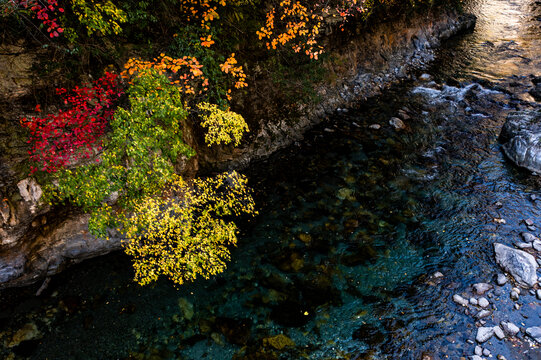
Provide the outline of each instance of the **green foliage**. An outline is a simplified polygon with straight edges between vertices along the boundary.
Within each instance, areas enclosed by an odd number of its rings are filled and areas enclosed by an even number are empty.
[[[206,129],[205,141],[209,146],[215,144],[227,144],[234,143],[235,146],[238,146],[244,133],[249,131],[248,126],[242,116],[234,112],[221,110],[217,105],[206,103],[200,103],[196,106],[204,113],[201,115],[202,121],[201,126]]]
[[[96,162],[72,169],[65,169],[56,174],[56,186],[50,187],[52,195],[61,200],[68,200],[91,212],[90,231],[97,235],[104,236],[107,227],[119,225],[119,214],[113,214],[112,209],[106,202],[116,195],[120,195],[118,202],[122,213],[132,211],[136,203],[142,198],[159,195],[165,186],[174,176],[174,164],[179,156],[189,157],[195,154],[182,140],[181,124],[186,119],[187,113],[184,108],[180,93],[166,78],[151,71],[146,71],[137,76],[128,91],[129,109],[118,109],[111,123],[110,137],[105,142],[105,149]]]
[[[104,35],[109,35],[113,34],[118,35],[122,30],[119,24],[126,22],[127,18],[124,12],[116,7],[110,0],[107,0],[103,3],[97,3],[92,0],[72,0],[72,9],[81,24],[86,27],[89,36],[93,34]]]
[[[125,223],[124,231],[127,237],[125,244],[126,253],[134,257],[135,279],[139,284],[144,285],[156,280],[161,275],[166,276],[179,285],[187,281],[192,281],[199,275],[205,278],[223,271],[230,256],[228,246],[236,244],[236,226],[233,222],[224,220],[224,216],[255,213],[253,200],[246,186],[246,178],[234,173],[220,175],[204,180],[198,179],[188,186],[180,178],[171,185],[169,198],[147,198],[137,204],[132,215]]]

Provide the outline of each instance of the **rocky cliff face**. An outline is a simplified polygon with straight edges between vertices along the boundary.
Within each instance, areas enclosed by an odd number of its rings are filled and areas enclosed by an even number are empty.
[[[311,104],[295,104],[294,113],[299,115],[292,119],[281,115],[280,100],[275,89],[267,82],[255,80],[259,86],[239,105],[241,113],[250,114],[251,136],[243,147],[236,149],[222,148],[216,150],[197,145],[198,156],[195,163],[185,164],[184,172],[193,173],[198,165],[215,169],[244,167],[252,160],[263,157],[302,138],[303,133],[339,108],[343,108],[379,94],[394,83],[407,78],[434,59],[434,50],[442,41],[459,32],[474,27],[475,18],[450,12],[400,19],[373,27],[338,50],[334,50],[324,65],[325,71],[333,76],[315,86],[319,100]],[[33,179],[28,177],[24,166],[27,149],[19,119],[24,113],[21,106],[31,96],[32,86],[36,81],[32,78],[31,65],[38,54],[26,53],[23,48],[0,49],[0,63],[5,64],[0,83],[0,93],[3,97],[0,116],[0,214],[0,288],[26,285],[58,272],[70,264],[119,249],[122,243],[118,235],[111,232],[109,240],[96,238],[87,233],[88,216],[66,208],[51,207],[41,201],[41,186]]]

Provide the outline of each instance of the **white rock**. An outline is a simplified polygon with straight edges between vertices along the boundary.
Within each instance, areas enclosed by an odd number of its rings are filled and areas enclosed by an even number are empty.
[[[522,232],[521,235],[521,236],[525,242],[530,242],[530,243],[535,241],[536,240],[540,240],[537,237],[530,233],[526,232]]]
[[[471,360],[485,360],[480,356],[476,355],[472,355],[474,356],[471,356]]]
[[[541,300],[541,289],[539,289],[536,291],[536,295],[539,300]]]
[[[494,243],[495,254],[497,263],[506,271],[512,275],[521,286],[529,288],[534,286],[537,281],[537,277],[536,272],[538,267],[534,257],[526,252],[520,250],[514,249],[499,243]]]
[[[532,244],[533,248],[537,251],[541,251],[541,240],[535,240]]]
[[[470,304],[474,305],[478,305],[478,300],[474,298],[470,298],[469,301]]]
[[[478,302],[479,306],[483,308],[484,308],[488,307],[490,303],[489,302],[486,298],[483,297],[478,300]]]
[[[424,81],[428,81],[433,77],[430,74],[424,73],[420,76],[419,75],[419,80]]]
[[[519,333],[520,329],[514,324],[510,322],[508,322],[502,321],[500,324],[505,333],[506,333],[511,336],[514,336]]]
[[[515,301],[519,299],[519,295],[516,291],[512,290],[514,291],[511,291],[510,296],[511,299]]]
[[[474,316],[478,319],[481,319],[489,316],[493,313],[492,312],[488,310],[481,310]]]
[[[483,355],[486,356],[490,356],[491,353],[489,349],[485,348],[484,350],[483,348]]]
[[[477,333],[476,338],[476,342],[483,343],[490,339],[494,334],[494,328],[492,327],[479,327]]]
[[[537,327],[537,326],[535,327],[531,327],[526,329],[526,334],[541,344],[541,327]]]
[[[372,124],[368,127],[371,129],[375,130],[379,130],[381,127],[381,125],[377,124]]]
[[[505,338],[505,336],[504,332],[499,326],[495,326],[494,329],[494,333],[497,338],[501,340],[501,339]]]
[[[532,248],[532,243],[528,242],[518,242],[520,243],[515,243],[516,247],[520,249],[525,249]]]
[[[487,283],[478,283],[473,285],[474,290],[476,294],[481,295],[482,295],[493,288],[493,286]]]
[[[497,275],[497,283],[499,286],[503,286],[507,281],[507,279],[505,275],[500,273],[500,274]]]
[[[442,273],[438,271],[439,272],[434,273],[433,277],[436,278],[440,278],[444,277],[443,273]]]
[[[453,301],[458,304],[463,306],[467,306],[468,304],[468,300],[465,299],[461,296],[457,294],[456,294],[454,295],[453,296]]]
[[[482,355],[483,351],[482,347],[478,345],[477,345],[474,350],[474,354],[479,356]]]

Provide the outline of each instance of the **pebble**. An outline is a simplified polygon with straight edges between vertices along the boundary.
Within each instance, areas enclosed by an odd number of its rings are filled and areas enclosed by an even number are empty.
[[[532,194],[531,196],[530,194],[530,200],[535,201],[537,199],[536,195]]]
[[[497,360],[508,360],[504,357],[506,356],[500,355],[498,355],[497,358]]]
[[[481,310],[474,316],[478,319],[481,319],[490,316],[492,312],[488,310]]]
[[[520,249],[523,249],[532,248],[532,243],[526,242],[518,242],[520,243],[515,243],[515,246]]]
[[[527,226],[527,229],[531,231],[535,231],[537,230],[536,226],[532,226],[534,225],[530,226]]]
[[[537,299],[540,300],[541,300],[541,289],[538,289],[536,292]]]
[[[397,130],[404,129],[406,126],[402,120],[396,117],[392,117],[389,121],[389,124],[395,128]]]
[[[482,355],[483,351],[482,347],[478,345],[477,345],[474,350],[474,354],[479,356]]]
[[[466,342],[470,344],[475,344],[473,343],[475,342],[470,339],[469,338]]]
[[[490,339],[494,334],[494,328],[492,327],[481,327],[477,329],[476,341],[479,343],[483,343]]]
[[[529,226],[533,226],[534,224],[533,220],[531,219],[525,219],[523,220],[526,225]]]
[[[471,360],[484,360],[482,357],[477,355],[473,355],[471,358]]]
[[[516,291],[512,290],[514,291],[511,291],[510,296],[511,299],[515,301],[517,301],[519,299],[519,295]]]
[[[453,296],[453,301],[458,304],[463,306],[467,306],[469,302],[461,296],[457,294],[456,294],[454,295]]]
[[[473,285],[474,290],[478,295],[482,295],[486,292],[493,288],[493,286],[489,284],[485,283],[478,283]]]
[[[520,329],[519,327],[518,327],[514,324],[510,322],[508,322],[502,321],[500,324],[504,331],[506,333],[509,335],[514,336],[519,333]]]
[[[533,248],[537,251],[541,251],[541,240],[535,240],[532,244]]]
[[[484,308],[488,307],[490,303],[489,302],[486,298],[483,297],[478,300],[478,305],[483,308]]]
[[[521,235],[521,236],[525,242],[532,242],[536,240],[539,240],[536,236],[530,233],[526,232],[522,232]]]
[[[470,298],[469,300],[470,304],[474,305],[478,305],[478,300],[474,298]]]
[[[502,286],[507,283],[507,278],[503,273],[502,275],[501,273],[497,275],[497,284],[500,286]]]
[[[541,344],[541,327],[535,326],[537,327],[531,327],[526,329],[526,334]]]
[[[434,278],[440,278],[444,277],[443,273],[442,273],[438,271],[439,272],[434,273]]]
[[[514,307],[517,311],[518,310],[520,309],[520,305],[516,303],[515,303]]]
[[[419,80],[424,81],[428,81],[433,77],[430,74],[424,73],[419,77]]]
[[[485,348],[484,350],[483,348],[483,352],[482,352],[484,356],[490,356],[491,353],[490,350],[489,350]]]
[[[371,129],[375,130],[379,130],[381,127],[381,125],[377,124],[372,124],[368,127]]]
[[[499,326],[495,326],[494,329],[494,333],[497,338],[501,340],[506,337],[503,331]]]

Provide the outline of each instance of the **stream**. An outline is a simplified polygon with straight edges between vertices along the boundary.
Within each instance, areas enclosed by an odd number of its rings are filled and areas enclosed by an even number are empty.
[[[445,43],[426,78],[398,85],[384,95],[353,109],[343,110],[307,134],[304,140],[253,166],[248,173],[261,216],[241,222],[239,244],[232,252],[232,260],[224,274],[177,288],[165,279],[143,288],[133,282],[129,258],[120,253],[86,261],[53,278],[41,297],[34,296],[38,286],[0,291],[0,358],[11,359],[340,359],[460,359],[473,355],[476,330],[475,321],[450,299],[478,282],[493,282],[500,270],[494,259],[493,242],[512,245],[526,228],[522,220],[531,218],[541,227],[541,178],[516,167],[503,156],[497,138],[508,113],[541,106],[528,93],[533,75],[541,76],[541,3],[530,0],[475,0],[465,9],[479,16],[475,30]],[[520,311],[508,295],[512,286],[509,282],[494,293],[501,318],[486,321],[510,320],[521,327],[541,326],[541,302],[526,291],[520,298]],[[515,340],[494,338],[482,346],[507,359],[541,359],[541,348],[521,335]],[[389,125],[390,118],[401,116],[406,128],[398,130]]]

